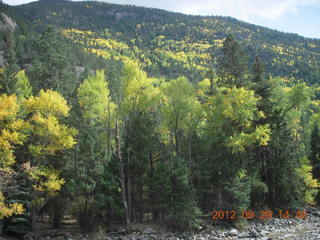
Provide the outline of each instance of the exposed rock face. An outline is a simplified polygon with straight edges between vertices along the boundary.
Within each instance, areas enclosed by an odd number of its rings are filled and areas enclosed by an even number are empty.
[[[0,67],[3,67],[5,63],[4,54],[4,52],[2,51],[0,51]]]
[[[7,30],[14,31],[17,26],[16,22],[10,17],[3,13],[1,13],[0,16],[0,30]]]
[[[84,67],[80,66],[74,66],[74,69],[77,76],[78,77],[85,71]]]
[[[115,14],[115,18],[118,20],[124,17],[131,17],[137,15],[135,13],[127,12],[115,12],[117,13],[113,13]]]

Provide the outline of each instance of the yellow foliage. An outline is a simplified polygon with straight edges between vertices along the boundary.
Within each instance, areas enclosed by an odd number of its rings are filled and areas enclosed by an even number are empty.
[[[32,88],[29,82],[29,80],[26,74],[25,75],[25,70],[21,70],[17,73],[16,78],[17,76],[17,84],[16,82],[17,87],[16,92],[18,96],[23,98],[30,97],[32,93]]]
[[[91,52],[106,59],[107,59],[111,58],[111,54],[109,53],[105,50],[99,49],[90,48],[86,48],[84,49],[88,52]]]
[[[250,133],[243,133],[245,132],[236,133],[229,138],[226,145],[227,146],[231,148],[233,153],[237,153],[244,152],[246,147],[254,143],[264,146],[268,145],[268,143],[270,140],[271,131],[268,124],[264,125],[260,125],[256,127],[254,132]]]
[[[14,95],[12,95],[8,96],[4,94],[0,96],[0,121],[2,124],[2,121],[9,121],[15,118],[16,114],[18,110],[18,105],[16,100],[16,96]]]
[[[72,33],[82,35],[92,35],[95,33],[91,31],[83,31],[76,29],[64,29],[62,30],[61,30],[64,35],[67,36],[68,36],[68,34]]]
[[[67,127],[67,126],[59,122],[59,117],[63,116],[67,116],[69,112],[69,108],[65,99],[57,92],[49,90],[45,91],[41,90],[38,97],[31,97],[25,101],[26,112],[32,114],[29,121],[32,128],[32,135],[37,139],[36,143],[29,146],[31,153],[35,156],[45,156],[46,154],[53,155],[62,150],[72,148],[76,143],[74,137],[77,133],[76,129]]]
[[[4,219],[4,218],[12,216],[14,214],[22,214],[24,211],[23,205],[19,203],[6,204],[5,201],[5,199],[2,192],[0,192],[0,220]]]
[[[64,125],[59,123],[58,119],[52,115],[45,117],[39,113],[36,112],[33,116],[31,120],[33,124],[33,134],[44,139],[45,143],[40,145],[35,148],[34,145],[30,145],[30,148],[35,155],[47,155],[45,154],[53,155],[57,152],[65,149],[69,149],[73,147],[76,143],[75,139],[73,138],[77,132],[74,128],[70,128]]]
[[[59,178],[59,171],[46,167],[35,167],[33,168],[29,168],[27,172],[28,174],[34,182],[33,187],[36,190],[40,192],[47,192],[50,196],[54,195],[60,190],[62,186],[65,182],[65,180],[61,178]]]
[[[253,91],[243,88],[217,88],[217,94],[208,98],[208,103],[203,107],[206,109],[207,117],[207,125],[214,136],[216,133],[217,135],[224,134],[223,129],[227,128],[230,133],[227,134],[225,144],[233,153],[240,153],[245,151],[247,147],[253,144],[256,144],[264,146],[269,144],[271,132],[268,124],[264,125],[255,126],[254,121],[264,116],[257,108],[257,103],[259,98],[255,97]]]
[[[28,131],[30,127],[28,123],[20,119],[17,119],[17,115],[19,108],[16,97],[15,95],[8,96],[4,94],[0,96],[0,169],[4,171],[10,171],[10,166],[14,164],[15,160],[14,151],[15,145],[23,144],[26,139]]]
[[[220,102],[218,111],[221,111],[224,117],[236,122],[240,122],[244,126],[249,127],[253,119],[254,119],[255,107],[258,99],[254,96],[254,92],[251,90],[247,90],[243,88],[227,88],[225,94],[220,95],[216,96],[214,101]]]
[[[210,84],[211,86],[210,80],[207,78],[203,80],[198,83],[198,89],[204,91],[204,92],[209,90],[210,88]]]
[[[112,38],[103,39],[105,38],[96,38],[89,41],[89,45],[97,46],[102,47],[104,47],[110,49],[128,49],[129,47],[125,43],[111,39]]]
[[[227,147],[231,148],[232,152],[233,153],[237,153],[244,152],[246,147],[252,144],[253,142],[251,135],[243,132],[239,132],[241,133],[237,133],[232,136],[229,137],[226,144]]]
[[[39,94],[40,95],[36,97],[32,96],[28,99],[25,102],[25,106],[27,113],[33,112],[36,111],[42,114],[43,115],[47,116],[51,114],[59,116],[67,116],[70,110],[65,99],[57,92],[50,90],[41,90]]]
[[[156,86],[156,79],[152,78],[148,78],[146,73],[140,69],[139,64],[131,60],[124,61],[124,76],[122,80],[123,84],[122,89],[122,94],[124,98],[122,103],[121,110],[122,113],[125,114],[136,111],[139,112],[152,108],[160,99],[160,90]]]
[[[269,127],[269,124],[265,124],[267,125],[261,125],[257,126],[255,130],[254,135],[255,140],[259,145],[264,146],[268,145],[269,140],[270,142],[271,131]]]

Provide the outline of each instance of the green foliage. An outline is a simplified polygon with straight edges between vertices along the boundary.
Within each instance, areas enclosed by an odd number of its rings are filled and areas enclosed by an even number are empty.
[[[309,158],[312,165],[312,170],[313,178],[317,179],[318,181],[320,178],[320,160],[319,155],[320,151],[319,146],[320,136],[318,124],[317,125],[318,121],[317,120],[316,124],[312,125],[311,124],[312,128],[310,139],[310,153]],[[318,193],[316,197],[316,200],[319,205],[320,202],[320,194]],[[317,115],[314,117],[317,118]]]
[[[237,41],[231,36],[229,36],[224,40],[222,50],[222,54],[219,59],[219,74],[223,79],[226,85],[232,87],[232,86],[241,87],[246,86],[245,77],[247,70],[247,61],[246,56],[244,52],[241,48],[238,41]]]
[[[221,137],[227,146],[235,153],[244,151],[246,147],[247,147],[254,143],[257,143],[261,145],[267,145],[270,133],[269,126],[265,125],[253,126],[254,121],[259,118],[259,114],[257,107],[258,98],[254,96],[254,92],[243,88],[232,88],[225,88],[219,89],[216,95],[208,99],[208,103],[206,107],[207,115],[208,119],[207,124],[208,133],[213,135],[212,140],[216,136],[218,141],[221,141]]]
[[[29,81],[28,77],[26,75],[24,70],[22,70],[18,72],[16,76],[17,77],[16,88],[16,93],[19,97],[28,98],[32,95],[32,88]]]
[[[105,121],[112,116],[115,106],[111,100],[107,82],[106,83],[105,78],[104,71],[97,71],[96,76],[92,76],[83,82],[79,88],[78,95],[80,105],[83,109],[84,118],[89,120],[98,122],[101,121]]]
[[[241,212],[246,210],[249,209],[250,205],[250,200],[251,188],[250,179],[247,174],[247,171],[244,169],[239,169],[235,177],[230,181],[230,185],[229,186],[228,185],[226,190],[231,193],[232,199],[233,197],[232,202],[233,202],[231,207],[232,209],[236,209],[237,213],[241,213]]]
[[[37,57],[33,62],[31,67],[27,69],[27,74],[30,79],[32,79],[32,85],[35,92],[37,92],[43,89],[47,90],[48,89],[59,91],[63,96],[67,97],[72,95],[73,91],[75,91],[75,79],[71,71],[71,66],[67,56],[68,51],[68,46],[62,38],[59,32],[55,28],[51,26],[46,29],[34,42],[35,46],[34,46],[37,50]]]
[[[264,183],[261,179],[261,176],[257,175],[252,175],[250,180],[251,188],[250,205],[255,209],[263,208],[265,204],[265,196],[269,191],[268,187],[265,182]]]
[[[47,91],[48,92],[41,91],[38,98],[31,96],[26,100],[22,97],[27,97],[28,91],[27,79],[20,75],[17,80],[22,82],[21,86],[25,86],[24,90],[25,96],[21,90],[21,101],[18,101],[15,95],[8,96],[4,94],[0,96],[1,100],[0,113],[1,124],[0,147],[1,154],[0,165],[0,169],[1,173],[4,177],[1,190],[1,208],[3,209],[1,218],[7,217],[16,214],[21,214],[24,210],[23,205],[19,202],[13,199],[11,204],[6,204],[2,190],[8,195],[8,190],[14,182],[11,176],[15,176],[17,174],[15,169],[22,169],[29,175],[32,180],[34,190],[41,192],[47,192],[50,196],[59,191],[65,180],[59,178],[59,172],[49,167],[50,163],[42,158],[42,162],[40,162],[40,156],[53,155],[62,150],[72,147],[75,143],[72,136],[76,134],[76,130],[59,124],[57,116],[62,115],[66,116],[69,110],[65,100],[57,92]],[[31,167],[30,162],[22,164],[20,159],[16,160],[16,146],[28,144],[31,153],[38,161],[34,161]],[[24,119],[26,114],[31,115],[31,120]],[[11,221],[14,227],[16,222]]]
[[[189,132],[196,130],[198,124],[201,117],[202,111],[200,103],[197,99],[196,92],[194,88],[190,82],[185,78],[181,77],[174,80],[168,82],[164,82],[160,87],[161,91],[163,95],[162,102],[163,102],[160,109],[163,117],[163,121],[159,127],[159,131],[162,135],[165,142],[173,141],[176,146],[176,150],[179,151],[179,141],[182,136],[186,136]]]
[[[171,191],[169,195],[170,202],[168,207],[170,212],[170,219],[173,220],[176,226],[181,229],[195,229],[200,225],[200,221],[196,218],[200,216],[201,212],[197,205],[192,187],[190,184],[190,177],[187,172],[189,172],[183,159],[176,157],[173,160],[172,167],[170,175],[170,181]]]
[[[34,220],[37,214],[53,214],[53,223],[57,226],[65,211],[76,217],[81,225],[91,230],[121,221],[169,220],[178,229],[193,229],[199,224],[198,215],[214,210],[240,210],[271,208],[294,208],[314,203],[318,188],[319,149],[319,108],[317,86],[309,85],[318,79],[319,56],[319,41],[273,31],[222,17],[198,17],[134,7],[91,2],[40,1],[12,8],[24,20],[36,21],[41,34],[36,33],[22,23],[19,31],[11,35],[2,34],[7,61],[0,74],[0,127],[0,170],[6,174],[6,185],[1,190],[0,208],[4,209],[6,217],[12,216],[7,229],[17,229],[30,216]],[[50,27],[42,31],[46,22],[61,28]],[[19,191],[9,191],[13,185],[18,185]],[[25,208],[24,215],[13,215],[22,211],[22,203]],[[240,221],[236,223],[240,227],[246,223]],[[27,69],[18,72],[20,66]],[[7,44],[15,42],[10,48]]]
[[[139,66],[136,62],[130,61],[125,61],[123,68],[123,76],[117,93],[116,100],[118,104],[119,108],[119,112],[123,117],[127,114],[135,112],[143,112],[152,109],[155,104],[159,101],[159,95],[160,93],[158,88],[156,85],[156,79],[148,78],[145,72],[141,70]]]
[[[182,75],[188,76],[195,82],[202,80],[207,72],[209,55],[218,56],[221,51],[225,38],[232,34],[236,40],[240,39],[247,55],[251,66],[254,61],[254,56],[259,55],[265,64],[265,71],[267,75],[271,74],[275,76],[300,78],[311,84],[317,82],[319,75],[319,40],[306,38],[293,34],[285,33],[246,23],[229,17],[209,16],[192,16],[155,9],[151,9],[125,5],[117,5],[98,2],[87,3],[83,2],[74,3],[67,1],[60,1],[55,4],[40,2],[18,6],[12,10],[26,22],[37,25],[41,30],[46,25],[51,24],[66,29],[82,30],[88,32],[88,43],[92,43],[91,38],[102,39],[108,43],[118,42],[111,47],[106,45],[98,46],[98,40],[96,46],[89,46],[96,52],[111,57],[127,57],[141,61],[145,65],[145,69],[154,77],[164,76],[169,79],[177,78]],[[128,49],[122,46],[130,46]],[[106,35],[106,25],[108,30]]]
[[[304,184],[303,193],[303,199],[305,204],[315,204],[315,196],[318,194],[320,185],[317,180],[313,178],[312,173],[312,166],[310,165],[310,161],[305,157],[301,159],[301,167],[296,169],[298,176],[302,179]]]
[[[5,55],[6,59],[6,61],[3,69],[0,69],[0,93],[5,93],[9,95],[15,93],[17,86],[17,75],[19,68],[17,64],[17,61],[15,53],[13,47],[13,43],[9,44],[9,45]],[[12,41],[12,39],[8,41]]]

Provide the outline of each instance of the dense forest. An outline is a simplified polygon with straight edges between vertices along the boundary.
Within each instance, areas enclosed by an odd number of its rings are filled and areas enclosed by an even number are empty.
[[[59,228],[64,215],[72,215],[85,230],[93,231],[100,227],[107,229],[112,223],[121,223],[127,227],[132,223],[150,220],[161,220],[180,230],[197,228],[203,216],[211,217],[209,213],[215,210],[235,211],[235,216],[225,220],[230,224],[240,227],[248,221],[240,217],[243,211],[291,209],[302,210],[309,206],[320,204],[320,119],[319,98],[320,40],[279,32],[226,17],[209,17],[191,16],[154,9],[94,2],[81,2],[42,0],[37,2],[13,7],[0,3],[0,215],[0,231],[22,235],[36,229],[36,222],[47,216],[55,228]]]

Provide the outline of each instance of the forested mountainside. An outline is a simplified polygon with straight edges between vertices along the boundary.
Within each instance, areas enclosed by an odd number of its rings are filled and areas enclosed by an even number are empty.
[[[94,2],[81,2],[42,0],[37,2],[13,7],[0,3],[0,178],[0,233],[23,235],[30,231],[36,232],[40,223],[47,219],[56,228],[60,228],[64,216],[71,216],[85,231],[109,230],[113,224],[123,224],[129,230],[133,222],[158,221],[180,230],[194,230],[209,219],[242,228],[259,211],[262,218],[283,217],[305,218],[305,208],[319,204],[320,154],[320,117],[319,86],[320,40],[304,38],[294,34],[287,34],[224,17],[209,17],[191,16],[154,9]]]
[[[199,80],[205,76],[209,64],[210,69],[210,59],[214,61],[218,55],[224,39],[230,34],[243,43],[251,65],[256,55],[260,56],[265,63],[267,73],[272,75],[298,78],[312,84],[319,80],[320,44],[320,39],[309,39],[293,34],[284,33],[247,23],[228,17],[213,17],[191,16],[155,9],[151,9],[140,7],[110,4],[102,2],[41,1],[15,7],[16,15],[42,29],[47,23],[66,29],[90,30],[96,34],[82,37],[106,39],[116,44],[113,52],[138,59],[144,63],[144,69],[153,76],[177,77],[182,74],[190,76],[194,79]],[[109,47],[98,39],[91,48],[99,49]]]

